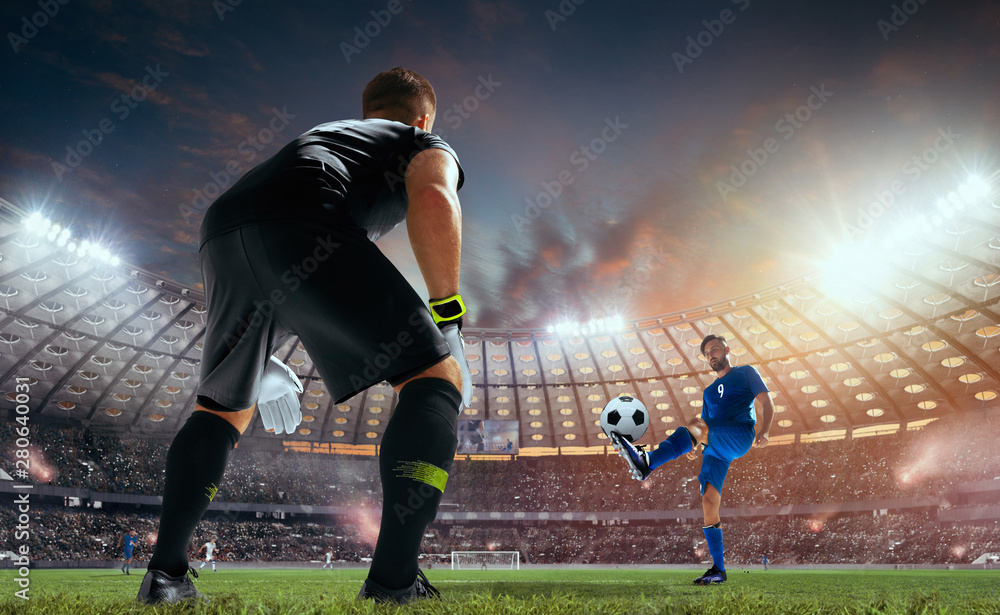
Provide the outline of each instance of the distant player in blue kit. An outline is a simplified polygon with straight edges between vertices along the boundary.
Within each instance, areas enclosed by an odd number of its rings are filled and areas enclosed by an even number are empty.
[[[767,388],[756,369],[751,366],[731,366],[729,360],[730,350],[724,337],[708,334],[701,343],[701,351],[717,375],[716,380],[704,390],[701,418],[693,420],[685,427],[680,427],[653,451],[642,452],[617,433],[610,434],[613,444],[630,466],[635,479],[644,480],[658,467],[685,454],[693,455],[693,448],[700,443],[704,446],[702,464],[698,478],[701,485],[704,520],[703,530],[714,565],[693,583],[700,585],[723,584],[726,580],[720,513],[721,493],[730,463],[748,452],[752,446],[766,446],[773,413],[773,406]],[[755,402],[762,412],[762,427],[756,432]]]
[[[116,548],[120,547],[124,541],[123,556],[125,560],[121,569],[124,574],[130,575],[130,567],[133,557],[133,550],[136,544],[139,544],[134,529],[120,537]]]

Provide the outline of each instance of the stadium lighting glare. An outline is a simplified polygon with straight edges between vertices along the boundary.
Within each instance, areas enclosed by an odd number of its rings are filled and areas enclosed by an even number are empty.
[[[985,199],[990,195],[990,184],[980,176],[975,175],[968,178],[964,184],[959,189],[959,194],[967,201],[973,202]]]
[[[941,198],[935,203],[936,208],[940,215],[946,218],[951,218],[955,213],[956,208],[952,206],[947,199]]]
[[[25,229],[34,234],[39,235],[44,235],[48,230],[52,223],[39,212],[35,212],[25,218],[23,222]]]
[[[852,249],[848,246],[841,246],[836,248],[826,262],[821,266],[822,282],[822,288],[827,295],[844,299],[856,295],[860,283],[872,283],[877,276],[884,271],[882,264],[884,257],[879,251],[870,247],[866,249],[856,247]],[[897,236],[897,240],[902,238]]]
[[[66,249],[71,253],[82,259],[89,256],[90,260],[117,267],[121,262],[120,258],[116,256],[106,247],[94,241],[88,240],[81,240],[71,237],[71,229],[62,227],[58,224],[50,224],[48,220],[40,217],[37,213],[24,220],[25,227],[39,234],[44,234],[40,229],[44,228],[47,239]]]
[[[613,333],[621,330],[625,328],[625,320],[620,314],[606,318],[600,318],[592,319],[585,323],[581,323],[574,321],[562,321],[553,326],[549,326],[545,329],[550,333],[554,333],[558,336],[563,337],[576,337],[593,335],[601,333]]]

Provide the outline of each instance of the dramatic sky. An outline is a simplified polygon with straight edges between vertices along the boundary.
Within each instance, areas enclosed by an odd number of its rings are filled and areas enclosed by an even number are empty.
[[[812,272],[855,226],[872,239],[895,223],[891,214],[925,205],[972,174],[996,170],[1000,128],[1000,3],[982,0],[838,1],[748,0],[611,2],[600,0],[273,2],[262,0],[7,0],[0,7],[6,46],[0,50],[0,197],[72,226],[78,238],[99,237],[130,263],[185,284],[200,286],[196,240],[200,214],[184,215],[229,182],[229,169],[241,174],[317,123],[360,115],[360,92],[374,74],[400,64],[421,73],[435,86],[439,102],[436,130],[456,148],[466,172],[462,292],[471,306],[470,325],[501,328],[544,327],[558,320],[614,310],[630,318],[646,317],[727,299]],[[402,227],[378,243],[418,289],[424,290]],[[885,214],[871,203],[892,201]]]

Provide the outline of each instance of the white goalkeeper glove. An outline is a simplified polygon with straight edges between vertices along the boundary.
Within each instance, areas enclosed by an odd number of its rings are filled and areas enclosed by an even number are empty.
[[[303,392],[303,386],[292,370],[273,355],[265,367],[257,403],[265,429],[273,429],[275,435],[286,433],[291,434],[301,422],[302,417],[298,395]]]
[[[464,352],[464,338],[461,332],[462,317],[467,311],[460,295],[456,294],[448,298],[430,301],[430,306],[433,318],[448,343],[451,353],[458,363],[462,372],[462,387],[461,391],[464,407],[471,407],[473,392],[471,372]]]

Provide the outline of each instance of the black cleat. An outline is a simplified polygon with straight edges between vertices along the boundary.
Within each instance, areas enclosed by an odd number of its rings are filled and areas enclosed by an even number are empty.
[[[613,444],[616,448],[621,456],[627,461],[632,472],[633,478],[640,481],[645,480],[651,473],[646,454],[644,451],[640,451],[629,441],[617,432],[611,432],[610,437]]]
[[[197,571],[189,567],[185,573],[176,577],[172,577],[158,570],[148,570],[143,580],[137,595],[137,601],[148,605],[167,604],[172,604],[195,600],[209,601],[204,595],[197,591],[187,573],[190,572],[194,578],[198,578]]]
[[[714,564],[704,575],[694,580],[694,584],[699,585],[720,585],[725,583],[727,579],[726,571],[720,571]]]
[[[372,599],[377,603],[385,603],[406,604],[425,599],[440,597],[440,592],[430,584],[423,572],[418,569],[415,581],[410,587],[398,590],[388,590],[374,582],[370,578],[366,579],[358,595],[358,599]]]

